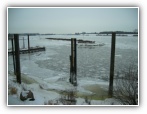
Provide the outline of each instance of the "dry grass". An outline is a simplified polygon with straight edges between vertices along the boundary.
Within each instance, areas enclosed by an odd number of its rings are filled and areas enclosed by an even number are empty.
[[[10,88],[9,94],[14,95],[12,94],[17,94],[17,89],[15,87],[11,87],[13,88]]]
[[[59,105],[59,103],[57,99],[56,102],[53,102],[52,100],[47,101],[49,102],[44,102],[44,105]]]
[[[117,79],[115,83],[116,83],[116,85],[114,89],[114,95],[113,97],[118,100],[124,105],[138,105],[138,70],[133,67],[129,67],[127,70],[122,72],[123,76],[122,78]]]

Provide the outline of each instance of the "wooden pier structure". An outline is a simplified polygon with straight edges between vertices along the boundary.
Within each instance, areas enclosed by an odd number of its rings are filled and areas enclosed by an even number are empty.
[[[28,37],[28,48],[26,49],[20,49],[19,46],[19,36],[18,34],[14,34],[14,38],[11,39],[12,45],[12,50],[8,52],[8,53],[13,55],[13,59],[14,73],[16,76],[17,81],[20,85],[21,83],[21,76],[20,59],[20,54],[29,53],[31,53],[41,51],[45,51],[45,47],[38,47],[40,46],[34,47],[30,47],[29,34]],[[77,42],[79,42],[79,41],[83,43],[84,42],[81,40],[76,40],[76,38],[72,38],[70,39],[71,43],[71,47],[70,64],[70,76],[69,80],[72,85],[77,86]],[[111,48],[110,65],[110,69],[109,84],[109,88],[108,93],[109,97],[112,97],[113,95],[113,85],[114,73],[115,57],[115,47],[116,37],[116,33],[114,32],[112,33]],[[89,42],[89,41],[83,41],[85,42]],[[60,39],[55,39],[58,40],[62,40]],[[96,43],[94,42],[90,42],[91,43]],[[14,39],[14,43],[13,45],[13,41]],[[69,42],[69,39],[68,40]]]
[[[28,48],[24,49],[25,48],[21,49],[20,50],[19,43],[19,34],[13,34],[15,35],[11,35],[10,38],[8,34],[8,39],[11,40],[12,46],[12,50],[8,50],[8,55],[12,55],[13,56],[13,60],[14,74],[16,75],[17,83],[21,84],[21,71],[20,58],[20,54],[31,53],[41,51],[45,51],[45,47],[40,47],[38,46],[34,47],[30,47],[30,43],[29,36],[28,34]],[[23,40],[23,47],[25,47],[24,41],[24,37]]]
[[[30,49],[21,49],[19,50],[19,54],[21,54],[32,53],[41,51],[45,51],[45,47],[40,47],[36,46],[38,47],[30,47]],[[11,51],[8,51],[9,56],[10,55],[14,55],[12,54],[15,53],[15,50],[14,53],[12,49]]]
[[[26,36],[28,36],[27,40],[28,38],[28,48],[19,49],[19,54],[21,54],[32,53],[41,51],[45,51],[45,47],[40,47],[38,46],[34,47],[30,47],[30,40],[29,35]],[[10,35],[8,39],[11,40],[12,44],[12,50],[8,50],[8,55],[12,55],[15,54],[15,51],[13,47],[13,40],[15,40],[15,36],[13,39],[13,35]],[[24,40],[24,36],[23,39],[23,47],[25,47]],[[17,36],[19,37],[19,35]],[[19,38],[17,39],[19,40]]]

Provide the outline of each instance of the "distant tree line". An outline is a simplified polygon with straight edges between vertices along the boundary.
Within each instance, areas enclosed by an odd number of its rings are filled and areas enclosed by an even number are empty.
[[[36,35],[41,35],[38,33],[10,33],[9,32],[8,37],[11,36],[15,35],[13,34],[25,35],[35,36]]]
[[[136,31],[131,32],[119,31],[106,31],[98,33],[101,34],[111,34],[112,32],[116,32],[116,34],[138,34],[138,32]]]

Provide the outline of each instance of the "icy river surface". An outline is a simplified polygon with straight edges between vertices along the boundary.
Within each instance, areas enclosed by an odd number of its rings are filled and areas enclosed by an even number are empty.
[[[96,44],[100,44],[103,43],[106,45],[102,46],[86,47],[80,46],[80,44],[77,45],[77,78],[78,86],[81,87],[90,84],[102,84],[107,86],[108,84],[110,66],[111,44],[111,36],[101,36],[91,35],[87,36],[79,35],[38,35],[36,36],[30,36],[30,45],[31,47],[40,46],[45,46],[46,50],[41,52],[37,52],[28,54],[20,54],[21,73],[31,77],[34,77],[43,81],[49,84],[48,87],[50,89],[65,90],[70,88],[71,86],[69,82],[70,70],[70,64],[69,57],[71,53],[71,41],[50,40],[44,38],[75,38],[79,39],[95,41]],[[129,36],[116,36],[116,41],[115,64],[115,76],[119,72],[125,68],[130,66],[132,64],[138,67],[138,37],[134,37],[131,35],[127,35]],[[24,48],[23,47],[27,48],[28,47],[27,42],[27,36],[19,36],[20,40],[20,48]],[[12,56],[8,55],[8,71],[13,71],[13,61]],[[8,44],[8,49],[11,49],[11,42],[9,39]],[[84,88],[78,88],[80,91],[87,92]],[[24,38],[24,41],[25,45],[24,47],[22,38]]]

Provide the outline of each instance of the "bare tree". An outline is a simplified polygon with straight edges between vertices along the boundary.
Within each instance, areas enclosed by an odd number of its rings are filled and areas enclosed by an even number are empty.
[[[132,66],[131,66],[126,70],[121,72],[117,77],[115,81],[114,94],[114,98],[118,100],[124,105],[138,105],[138,70]],[[120,76],[121,73],[121,78]]]
[[[138,29],[135,29],[132,31],[138,33]]]

